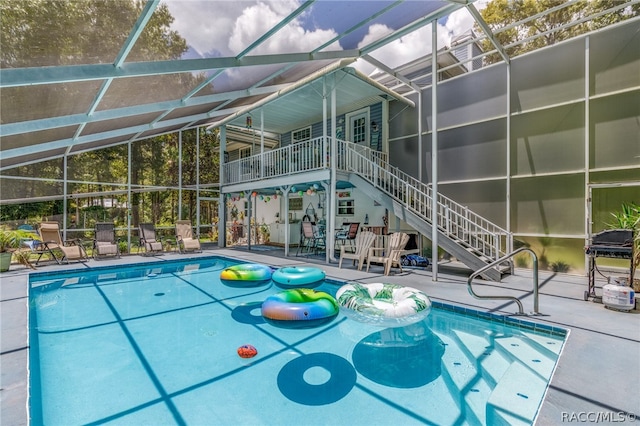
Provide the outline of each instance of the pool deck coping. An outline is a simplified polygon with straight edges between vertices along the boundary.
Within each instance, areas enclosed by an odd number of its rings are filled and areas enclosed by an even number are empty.
[[[372,266],[370,273],[359,271],[348,262],[341,270],[334,264],[326,264],[320,256],[298,257],[284,257],[283,250],[261,251],[231,248],[205,250],[199,254],[180,255],[171,253],[149,257],[133,255],[115,259],[60,265],[51,264],[40,267],[35,271],[13,265],[11,270],[0,275],[0,310],[1,328],[0,351],[0,424],[13,425],[28,425],[28,288],[29,274],[33,272],[57,272],[73,269],[88,269],[116,265],[126,265],[160,261],[181,260],[191,257],[222,256],[244,261],[265,263],[275,267],[301,265],[312,265],[322,267],[330,279],[342,281],[385,282],[414,287],[427,293],[434,301],[464,309],[490,313],[540,325],[541,329],[567,330],[569,334],[535,424],[542,425],[609,419],[611,423],[640,423],[640,310],[625,312],[609,309],[600,303],[584,301],[583,296],[587,286],[587,277],[540,271],[540,283],[539,315],[520,317],[512,316],[517,310],[515,303],[502,300],[481,300],[473,298],[467,291],[467,275],[448,268],[446,264],[439,265],[438,281],[434,281],[429,268],[407,268],[401,273],[397,272],[385,277],[381,267]],[[531,270],[517,270],[515,274],[506,277],[499,283],[477,280],[476,291],[481,294],[509,294],[519,298],[528,313],[533,310]]]

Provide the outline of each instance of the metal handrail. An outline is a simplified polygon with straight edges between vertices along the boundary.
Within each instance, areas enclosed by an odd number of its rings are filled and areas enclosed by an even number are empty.
[[[532,255],[533,261],[533,279],[534,315],[540,315],[538,310],[539,306],[538,261],[536,253],[531,249],[527,247],[522,247],[514,251],[472,273],[467,282],[469,293],[477,299],[491,299],[512,300],[519,306],[519,312],[515,315],[527,315],[524,311],[521,301],[515,297],[511,296],[482,296],[475,293],[472,287],[472,280],[483,272],[506,261],[522,251],[527,251]]]

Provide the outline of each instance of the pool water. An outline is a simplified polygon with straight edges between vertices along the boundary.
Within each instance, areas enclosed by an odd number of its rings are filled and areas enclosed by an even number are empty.
[[[259,307],[265,298],[281,290],[271,282],[250,289],[224,285],[218,278],[221,270],[235,262],[221,258],[200,259],[56,274],[32,274],[30,288],[30,393],[31,424],[63,425],[90,424],[158,425],[186,424],[191,425],[385,425],[434,424],[439,425],[532,424],[543,398],[567,334],[559,329],[532,327],[523,321],[512,325],[488,316],[436,303],[426,320],[401,328],[383,328],[356,322],[341,313],[331,322],[315,328],[302,329],[278,327],[263,320]],[[239,358],[236,349],[245,344],[253,345],[259,353],[252,359]],[[340,283],[328,281],[316,289],[335,295]]]

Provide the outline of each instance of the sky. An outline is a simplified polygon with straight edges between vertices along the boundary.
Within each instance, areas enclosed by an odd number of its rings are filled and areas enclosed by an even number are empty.
[[[190,58],[207,57],[232,57],[237,55],[299,7],[301,2],[297,0],[262,1],[257,0],[164,0],[175,19],[172,27],[186,39],[190,49],[186,56]],[[288,24],[249,53],[250,55],[263,54],[308,52],[316,48],[371,14],[391,5],[391,1],[350,0],[342,1],[319,0]],[[397,29],[390,26],[392,22],[402,26],[427,13],[433,6],[433,2],[410,0],[391,10],[377,19],[354,31],[346,38],[329,46],[326,50],[362,47]],[[432,27],[428,25],[372,52],[372,56],[391,67],[395,67],[431,53]],[[463,8],[453,14],[444,22],[438,23],[438,48],[449,46],[452,37],[463,33],[473,27],[473,17]],[[354,66],[367,74],[373,71],[373,67],[360,59]],[[480,10],[484,8],[488,0],[479,0],[473,4]],[[236,70],[229,74],[228,78],[242,78],[241,71]]]

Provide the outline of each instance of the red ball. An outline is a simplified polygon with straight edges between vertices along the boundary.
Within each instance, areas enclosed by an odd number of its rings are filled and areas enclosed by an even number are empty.
[[[250,345],[241,345],[237,350],[238,355],[243,358],[251,358],[257,355],[257,350],[254,346]]]

